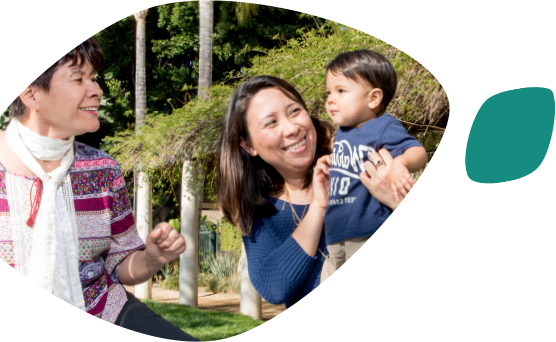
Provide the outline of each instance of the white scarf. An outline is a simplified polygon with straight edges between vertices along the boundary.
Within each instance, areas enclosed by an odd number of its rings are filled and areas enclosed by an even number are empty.
[[[79,274],[78,253],[79,248],[75,215],[74,210],[68,209],[68,202],[64,196],[64,182],[71,182],[66,175],[74,160],[73,136],[67,141],[49,138],[40,135],[23,126],[19,120],[12,119],[6,130],[7,142],[9,147],[32,172],[42,181],[44,188],[34,227],[32,248],[26,276],[42,288],[80,309],[85,311],[85,306]],[[61,165],[52,172],[46,173],[35,158],[45,161],[61,160]]]

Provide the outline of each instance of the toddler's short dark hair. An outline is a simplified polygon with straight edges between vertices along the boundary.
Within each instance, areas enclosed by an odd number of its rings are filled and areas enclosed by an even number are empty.
[[[341,53],[327,66],[327,72],[329,71],[336,75],[340,74],[349,79],[356,81],[362,80],[374,88],[382,89],[383,97],[378,115],[382,115],[393,98],[397,88],[397,78],[395,70],[391,63],[382,55],[376,52],[369,50],[358,50]]]

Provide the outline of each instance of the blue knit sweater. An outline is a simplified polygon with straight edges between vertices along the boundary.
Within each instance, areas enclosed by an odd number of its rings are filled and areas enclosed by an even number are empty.
[[[317,250],[316,255],[312,257],[305,253],[292,236],[295,226],[290,205],[282,200],[268,197],[267,200],[277,208],[277,212],[268,217],[256,219],[249,237],[243,237],[247,257],[250,280],[260,295],[268,302],[275,304],[285,303],[286,307],[290,307],[318,286],[320,282],[320,276],[324,260],[324,256]],[[319,242],[319,249],[327,255],[324,231]],[[307,205],[294,205],[294,208],[300,218]]]

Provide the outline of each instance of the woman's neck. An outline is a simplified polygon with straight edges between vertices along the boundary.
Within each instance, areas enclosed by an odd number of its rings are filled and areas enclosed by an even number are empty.
[[[63,140],[69,140],[72,136],[66,136],[62,134],[52,126],[40,119],[40,117],[35,111],[32,116],[31,113],[26,113],[20,120],[21,124],[32,131],[42,136],[54,139]]]
[[[301,191],[303,188],[303,183],[304,179],[300,178],[284,178],[285,184],[290,192],[295,191],[293,192]]]
[[[280,196],[277,198],[296,204],[310,204],[312,200],[312,185],[303,190],[304,178],[284,178],[285,183],[284,186],[284,190],[282,190]]]

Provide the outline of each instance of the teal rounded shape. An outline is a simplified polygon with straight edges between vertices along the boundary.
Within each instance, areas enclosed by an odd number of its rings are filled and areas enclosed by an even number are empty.
[[[469,135],[466,152],[465,162],[467,174],[470,179],[479,183],[498,183],[512,181],[529,175],[539,167],[544,159],[549,146],[553,130],[555,113],[555,104],[554,95],[551,89],[532,87],[507,91],[492,96],[482,105],[474,121]]]

